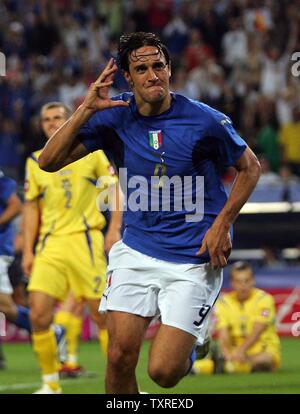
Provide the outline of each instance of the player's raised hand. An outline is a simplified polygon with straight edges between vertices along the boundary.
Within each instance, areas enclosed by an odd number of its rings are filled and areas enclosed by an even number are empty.
[[[83,105],[85,108],[95,111],[100,111],[104,109],[120,106],[128,106],[129,104],[122,100],[113,100],[109,98],[109,89],[113,83],[114,74],[116,73],[118,69],[112,57],[96,81],[90,85],[88,92],[84,100]]]
[[[227,264],[227,260],[230,255],[232,247],[231,239],[230,234],[227,230],[212,226],[206,233],[203,239],[201,247],[195,255],[200,256],[208,250],[212,266],[215,268],[224,268]]]

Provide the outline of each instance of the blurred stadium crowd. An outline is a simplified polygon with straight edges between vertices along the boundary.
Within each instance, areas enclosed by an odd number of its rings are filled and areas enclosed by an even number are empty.
[[[55,100],[60,100],[74,108],[79,105],[89,85],[102,69],[109,56],[115,55],[118,38],[123,32],[140,31],[154,31],[162,36],[172,55],[172,89],[189,97],[201,100],[229,115],[241,135],[261,158],[263,166],[262,182],[272,185],[287,181],[297,183],[300,175],[300,78],[291,74],[292,53],[300,50],[300,0],[64,0],[1,0],[0,5],[0,50],[6,55],[6,76],[0,78],[0,166],[7,174],[22,182],[24,171],[24,161],[30,152],[41,147],[42,139],[39,125],[38,112],[42,104]],[[115,80],[113,93],[129,89],[120,73]],[[233,181],[232,172],[227,172],[223,179],[228,182]]]

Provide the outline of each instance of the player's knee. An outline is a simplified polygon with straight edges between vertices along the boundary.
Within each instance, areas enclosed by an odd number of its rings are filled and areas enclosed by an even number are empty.
[[[110,366],[115,367],[118,371],[125,370],[134,369],[137,363],[138,357],[138,353],[134,348],[128,347],[128,348],[117,346],[119,345],[110,345],[108,351],[108,361]]]
[[[52,314],[44,311],[43,309],[33,308],[30,311],[30,318],[32,326],[34,331],[39,330],[39,331],[43,330],[47,330],[50,326],[52,321]]]
[[[158,365],[150,364],[148,368],[148,372],[151,379],[156,383],[162,387],[167,388],[173,387],[179,382],[180,378],[180,377],[177,370],[175,370],[170,366],[162,366]]]

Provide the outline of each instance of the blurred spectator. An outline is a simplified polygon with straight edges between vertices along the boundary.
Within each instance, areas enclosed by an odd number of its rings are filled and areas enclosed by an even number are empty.
[[[231,18],[229,21],[229,30],[224,35],[222,41],[223,56],[223,61],[226,66],[230,69],[236,64],[245,62],[247,58],[248,47],[247,46],[247,37],[245,31],[241,26],[241,21],[237,18]]]
[[[281,128],[279,132],[280,140],[280,144],[282,145],[284,160],[287,164],[288,163],[293,173],[300,175],[300,121],[300,108],[296,107],[293,111],[293,118],[292,122],[286,124]]]
[[[280,160],[277,127],[274,110],[274,106],[272,101],[262,98],[260,102],[260,109],[261,127],[258,132],[257,139],[257,148],[258,152],[264,156],[268,160],[271,170],[278,172]]]
[[[261,175],[259,180],[257,186],[274,186],[281,183],[281,181],[280,176],[276,173],[271,171],[269,161],[265,158],[261,156],[259,159],[261,166]]]
[[[290,165],[293,173],[299,175],[300,156],[298,122],[294,112],[300,107],[300,78],[291,75],[291,53],[300,50],[299,28],[300,24],[299,0],[280,0],[273,2],[266,0],[211,0],[203,1],[181,0],[49,0],[37,1],[5,0],[0,3],[0,48],[6,55],[7,77],[0,77],[0,112],[7,122],[12,123],[14,132],[7,135],[7,126],[0,126],[1,150],[0,160],[14,170],[12,174],[22,180],[24,156],[32,142],[27,138],[36,134],[33,119],[39,107],[46,102],[62,99],[74,107],[79,104],[89,84],[94,81],[110,56],[116,56],[117,39],[122,32],[147,31],[159,32],[175,57],[172,62],[172,88],[192,98],[199,99],[215,107],[228,115],[250,147],[268,159],[271,170],[277,172],[279,163],[277,138],[283,147],[283,161]],[[126,90],[128,86],[120,72],[115,77],[113,94]],[[4,144],[3,137],[9,135],[10,139]],[[2,155],[4,151],[12,151],[7,155]]]

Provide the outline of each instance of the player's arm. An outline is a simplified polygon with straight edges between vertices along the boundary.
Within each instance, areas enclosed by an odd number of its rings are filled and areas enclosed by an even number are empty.
[[[39,158],[39,165],[41,169],[51,172],[56,171],[69,164],[87,155],[88,151],[85,147],[77,138],[79,132],[83,125],[98,111],[119,106],[128,106],[128,103],[121,100],[113,100],[109,98],[109,88],[113,82],[113,77],[118,68],[111,58],[107,65],[96,81],[90,87],[83,103],[74,113],[53,135],[48,141],[43,150]]]
[[[25,202],[23,213],[23,225],[24,243],[23,248],[22,267],[24,272],[28,277],[31,273],[32,267],[34,259],[34,247],[37,237],[38,239],[39,228],[40,210],[39,206],[38,199],[33,199],[33,200]]]
[[[121,239],[121,235],[122,217],[123,213],[122,209],[123,203],[123,195],[118,182],[109,187],[110,210],[111,214],[110,220],[107,232],[105,238],[105,252],[109,253],[110,250],[114,243]]]
[[[241,209],[248,199],[252,192],[259,178],[261,170],[260,165],[255,155],[248,146],[234,166],[238,172],[237,177],[234,183],[226,203],[214,222],[211,228],[208,230],[203,239],[202,246],[196,255],[202,255],[207,249],[211,259],[212,266],[216,267],[223,267],[227,265],[227,258],[229,257],[232,247],[229,232],[231,225],[233,224]]]
[[[232,356],[233,358],[234,359],[240,362],[244,362],[246,358],[246,353],[248,349],[256,343],[259,339],[261,335],[267,327],[268,323],[256,322],[253,326],[252,332],[245,338],[243,343],[235,350]]]
[[[228,327],[223,327],[218,330],[218,339],[220,347],[221,350],[224,357],[227,361],[231,360],[231,352],[232,347],[230,335]]]
[[[0,226],[7,224],[19,214],[20,214],[22,208],[22,204],[18,196],[14,193],[7,199],[6,203],[6,207],[5,209],[0,216]]]

